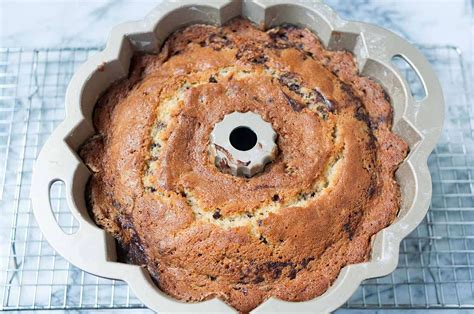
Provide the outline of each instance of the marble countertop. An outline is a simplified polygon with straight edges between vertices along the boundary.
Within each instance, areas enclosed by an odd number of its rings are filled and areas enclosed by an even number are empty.
[[[24,0],[2,0],[0,7],[1,20],[0,25],[0,42],[3,47],[33,47],[96,46],[103,45],[109,31],[114,25],[124,21],[139,19],[163,0],[87,0],[83,1],[65,0],[28,1]],[[407,0],[327,0],[326,2],[338,12],[345,19],[362,21],[375,24],[390,29],[412,42],[430,44],[447,44],[454,45],[471,54],[473,49],[473,19],[472,4],[470,0],[421,0],[417,1]]]
[[[0,47],[22,47],[35,48],[101,46],[105,43],[108,33],[113,26],[124,21],[140,19],[163,0],[36,0],[2,0],[0,7]],[[326,0],[344,19],[362,21],[384,27],[397,33],[412,43],[436,45],[453,45],[462,50],[469,68],[472,63],[474,48],[474,28],[472,6],[473,0]]]

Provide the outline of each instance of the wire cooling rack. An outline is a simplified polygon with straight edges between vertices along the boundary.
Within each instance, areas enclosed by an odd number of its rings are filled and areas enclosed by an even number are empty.
[[[75,69],[99,48],[70,48],[46,50],[0,49],[0,306],[0,310],[97,309],[144,309],[142,305],[123,282],[100,278],[86,273],[72,266],[54,251],[43,238],[33,216],[29,197],[32,169],[35,159],[46,139],[64,116],[64,97],[67,85]],[[401,243],[398,268],[389,276],[365,281],[346,304],[345,308],[474,308],[474,151],[473,132],[474,120],[472,99],[461,54],[455,47],[439,46],[419,46],[436,69],[443,86],[447,104],[444,134],[429,161],[433,182],[433,195],[432,204],[427,216],[419,227]],[[64,189],[61,183],[55,183],[51,190],[52,207],[63,230],[73,232],[77,225],[66,204]],[[416,94],[420,93],[420,85],[415,74],[402,62],[396,64],[404,71]]]

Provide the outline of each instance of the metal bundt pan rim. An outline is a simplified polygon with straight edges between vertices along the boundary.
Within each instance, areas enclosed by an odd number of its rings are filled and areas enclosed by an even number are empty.
[[[105,49],[92,57],[75,73],[68,87],[66,98],[66,117],[49,138],[37,159],[32,180],[32,201],[34,214],[45,237],[56,251],[75,266],[98,276],[126,281],[139,299],[147,306],[155,311],[204,312],[230,311],[235,310],[217,298],[199,303],[183,303],[167,295],[157,288],[146,270],[138,266],[116,262],[115,240],[95,224],[88,214],[84,196],[85,187],[90,176],[90,172],[77,155],[76,150],[86,139],[95,133],[92,123],[92,110],[100,94],[116,80],[127,75],[131,56],[134,50],[150,52],[159,50],[162,42],[173,31],[183,26],[194,23],[222,24],[234,16],[242,15],[259,24],[263,21],[266,28],[286,22],[303,25],[311,29],[329,49],[348,49],[355,54],[361,74],[376,78],[384,87],[391,98],[394,109],[394,123],[393,130],[410,144],[410,153],[397,172],[397,178],[401,186],[403,204],[395,222],[381,231],[373,238],[371,259],[367,262],[344,267],[337,279],[324,294],[311,300],[302,302],[288,302],[271,298],[256,308],[253,312],[329,312],[341,306],[353,293],[363,280],[388,274],[396,268],[398,262],[399,244],[422,220],[428,209],[431,198],[431,179],[426,160],[434,147],[442,129],[444,114],[444,102],[440,85],[429,63],[417,49],[393,33],[378,27],[362,23],[344,21],[326,5],[302,0],[293,2],[277,0],[215,0],[199,4],[194,0],[175,2],[164,2],[142,20],[118,25],[112,30]],[[63,232],[57,223],[51,209],[49,195],[50,186],[57,181],[65,182],[67,201],[72,213],[80,225],[76,233],[70,235]],[[420,101],[415,100],[405,79],[391,62],[393,56],[400,56],[410,64],[421,80],[426,96]]]

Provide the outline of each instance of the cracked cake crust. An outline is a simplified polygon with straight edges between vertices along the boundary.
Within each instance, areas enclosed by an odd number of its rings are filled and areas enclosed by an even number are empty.
[[[223,26],[193,25],[171,35],[158,55],[136,55],[132,60],[129,77],[111,86],[96,105],[93,119],[97,134],[83,145],[79,153],[93,173],[86,194],[91,213],[97,224],[116,237],[128,261],[147,267],[158,286],[165,292],[181,300],[193,302],[218,297],[242,312],[248,312],[271,296],[290,301],[308,300],[325,292],[345,265],[362,262],[369,258],[372,236],[395,220],[400,204],[400,191],[393,174],[407,154],[408,145],[391,132],[392,109],[388,97],[380,85],[368,78],[359,76],[354,58],[350,52],[325,50],[315,35],[306,29],[287,25],[263,31],[248,21],[238,18]],[[215,124],[234,111],[259,113],[277,132],[278,156],[262,173],[249,179],[222,173],[215,166],[209,154],[209,136]]]

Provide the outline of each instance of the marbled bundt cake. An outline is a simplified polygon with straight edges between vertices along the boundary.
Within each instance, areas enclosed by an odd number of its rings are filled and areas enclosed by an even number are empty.
[[[93,119],[97,134],[83,145],[80,155],[93,173],[86,194],[91,213],[98,225],[113,235],[130,260],[147,268],[160,288],[177,299],[193,302],[218,297],[242,312],[250,311],[271,296],[290,301],[308,300],[325,292],[345,265],[362,262],[370,257],[371,237],[394,220],[400,207],[400,192],[394,173],[407,154],[407,144],[391,132],[392,110],[389,98],[380,85],[369,78],[360,76],[353,56],[350,52],[326,50],[315,35],[306,29],[287,25],[263,31],[248,21],[238,18],[222,26],[192,25],[171,35],[158,55],[136,55],[132,60],[129,76],[109,88],[96,105]],[[211,131],[228,113],[249,111],[258,114],[271,125],[277,135],[278,153],[262,172],[250,178],[232,175],[218,168],[209,149]]]

